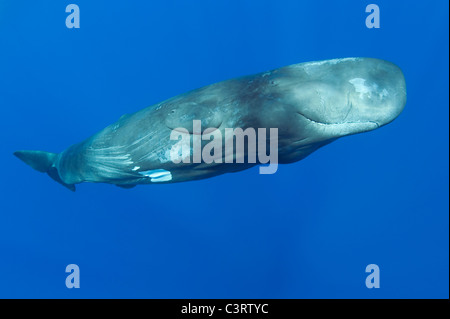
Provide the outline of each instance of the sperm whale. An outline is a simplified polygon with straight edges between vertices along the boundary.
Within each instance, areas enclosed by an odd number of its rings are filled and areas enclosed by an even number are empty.
[[[180,146],[180,140],[170,138],[174,131],[182,129],[179,133],[188,141],[187,152],[192,155],[194,141],[198,134],[195,130],[195,121],[200,121],[202,127],[215,132],[215,139],[223,140],[225,146],[229,138],[236,140],[236,136],[227,137],[226,128],[239,128],[244,132],[248,129],[276,129],[277,155],[276,164],[297,162],[321,147],[341,137],[376,129],[393,121],[402,111],[406,102],[406,86],[402,70],[393,63],[373,58],[345,58],[296,64],[253,75],[240,77],[209,85],[174,97],[141,110],[133,114],[125,115],[93,136],[58,153],[39,151],[18,151],[13,154],[36,170],[46,173],[53,179],[75,192],[75,185],[84,182],[108,183],[127,188],[140,184],[154,184],[182,182],[212,177],[226,173],[239,171],[264,163],[258,159],[253,162],[231,161],[226,159],[226,151],[217,153],[214,161],[207,163],[203,161],[174,161],[173,155]],[[274,136],[257,134],[253,142],[260,147],[270,144]],[[227,156],[236,159],[239,155],[236,150]],[[249,150],[244,150],[244,158],[250,158]],[[201,139],[200,143],[203,148],[209,141]]]

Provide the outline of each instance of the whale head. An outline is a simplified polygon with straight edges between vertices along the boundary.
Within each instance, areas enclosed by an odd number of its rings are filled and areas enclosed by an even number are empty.
[[[392,63],[382,60],[370,58],[347,58],[298,64],[282,68],[276,82],[287,108],[286,112],[290,118],[289,136],[295,136],[289,143],[288,162],[304,157],[316,149],[341,137],[373,130],[392,122],[402,111],[406,102],[406,88],[404,76],[400,68]]]

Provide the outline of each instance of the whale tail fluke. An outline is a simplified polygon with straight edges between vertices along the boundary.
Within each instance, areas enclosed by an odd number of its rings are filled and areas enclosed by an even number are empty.
[[[41,151],[17,151],[13,154],[34,169],[40,172],[46,173],[53,179],[59,183],[66,187],[72,191],[75,191],[75,184],[67,184],[62,181],[54,164],[58,155],[59,154],[49,152]]]

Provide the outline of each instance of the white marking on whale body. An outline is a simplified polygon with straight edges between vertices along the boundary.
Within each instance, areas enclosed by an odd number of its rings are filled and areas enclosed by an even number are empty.
[[[359,98],[363,98],[366,93],[369,98],[371,97],[371,93],[377,89],[377,85],[375,83],[370,86],[366,85],[366,80],[361,78],[355,78],[348,81],[350,83],[354,86],[356,92],[359,93]]]
[[[139,169],[140,167],[141,166],[136,166],[131,170],[134,171],[135,171]]]
[[[315,70],[316,67],[319,67],[323,65],[333,65],[344,62],[353,61],[359,61],[362,59],[360,58],[340,58],[336,59],[326,60],[301,63],[294,66],[295,67],[303,68],[306,73],[310,75],[310,72]]]
[[[324,60],[320,61],[306,62],[305,65],[312,66],[329,65],[334,65],[342,62],[351,61],[357,61],[361,59],[359,58],[337,58],[339,59]]]
[[[140,172],[138,173],[140,174],[150,178],[151,180],[151,182],[163,182],[172,180],[172,176],[171,172],[163,169],[154,169],[156,170],[151,170]]]
[[[163,162],[169,162],[167,161],[175,162],[179,162],[184,161],[186,157],[187,158],[189,159],[192,154],[193,156],[193,151],[190,144],[190,138],[186,139],[182,137],[182,140],[173,145],[171,148],[165,151],[164,156],[159,157],[160,161]],[[185,152],[188,154],[183,154],[183,150],[190,150]]]
[[[380,94],[379,93],[380,99],[381,99],[388,95],[389,94],[387,90],[384,88]]]

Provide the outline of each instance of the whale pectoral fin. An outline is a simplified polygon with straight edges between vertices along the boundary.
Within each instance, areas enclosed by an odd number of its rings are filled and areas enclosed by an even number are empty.
[[[135,184],[114,184],[118,187],[126,189],[130,189],[136,186]]]

